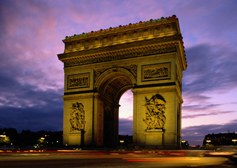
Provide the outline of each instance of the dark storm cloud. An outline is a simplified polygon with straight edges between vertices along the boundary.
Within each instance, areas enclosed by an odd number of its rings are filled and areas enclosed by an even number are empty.
[[[62,100],[60,94],[63,91],[54,91],[50,90],[46,91],[35,91],[33,87],[27,86],[18,86],[17,90],[8,90],[10,88],[5,88],[8,92],[2,92],[0,99],[0,127],[12,127],[20,130],[24,129],[39,130],[43,129],[48,130],[62,130],[62,109],[63,105]]]
[[[1,64],[0,79],[0,91],[1,93],[0,98],[0,104],[4,106],[8,106],[10,104],[8,103],[15,104],[20,104],[24,106],[23,104],[29,105],[30,104],[34,102],[39,102],[44,100],[47,102],[47,98],[51,96],[46,94],[48,94],[54,90],[55,94],[59,92],[62,93],[62,88],[61,90],[56,88],[51,90],[49,89],[46,93],[46,89],[44,90],[38,88],[38,85],[35,85],[35,86],[31,84],[31,80],[40,81],[37,83],[44,82],[44,74],[40,71],[35,71],[34,69],[30,70],[24,69],[26,68],[23,67],[27,65],[15,64],[14,63],[14,62],[9,63],[9,59],[6,58],[11,56],[9,53],[8,55],[4,52],[0,52],[4,54],[0,57],[2,58],[1,63],[3,66]],[[28,81],[26,80],[24,82],[24,79],[29,79]],[[6,103],[2,102],[1,101],[6,101],[4,102]],[[47,95],[47,97],[43,96]],[[26,103],[23,102],[25,101]]]
[[[227,104],[225,102],[217,104],[210,103],[213,95],[209,93],[216,93],[216,95],[221,97],[218,99],[223,99],[221,93],[227,92],[231,89],[237,88],[237,79],[236,75],[237,69],[237,60],[235,57],[237,54],[234,49],[231,49],[227,46],[201,44],[190,48],[186,49],[188,68],[184,73],[183,88],[184,91],[183,94],[185,100],[183,106],[183,119],[192,119],[200,117],[220,115],[237,112],[233,110],[221,110],[220,106],[221,108]],[[228,103],[233,103],[232,101]]]
[[[36,107],[38,106],[24,108],[6,107],[5,108],[1,107],[0,106],[0,110],[5,113],[0,113],[0,121],[1,119],[0,127],[3,128],[10,127],[15,128],[18,130],[28,129],[36,131],[37,130],[62,130],[62,103],[58,102],[59,103],[49,103],[43,107]]]
[[[189,141],[190,144],[198,145],[202,145],[205,135],[214,133],[215,134],[220,133],[235,132],[237,127],[237,120],[234,120],[230,122],[222,125],[220,124],[218,124],[202,125],[187,127],[182,129],[182,138]]]
[[[19,76],[23,75],[20,67],[17,72],[13,72],[17,70],[14,68],[9,68],[8,71],[4,70],[0,71],[0,108],[0,128],[8,127],[12,127],[20,130],[24,129],[39,130],[62,130],[62,121],[63,101],[61,96],[63,95],[63,89],[49,89],[43,90],[39,89],[37,85],[35,86],[27,84],[27,81],[23,84],[16,80]],[[28,72],[26,73],[32,77],[39,78],[36,80],[44,80],[44,78],[39,76],[40,74],[34,76],[34,73]]]
[[[4,69],[0,72],[0,108],[0,128],[8,127],[12,127],[20,130],[24,129],[39,130],[62,130],[62,110],[63,105],[61,96],[63,93],[63,89],[57,90],[40,90],[35,86],[24,84],[24,85],[20,83],[16,80],[19,75],[23,75],[14,68],[9,68],[8,70]],[[21,71],[21,69],[17,70]]]

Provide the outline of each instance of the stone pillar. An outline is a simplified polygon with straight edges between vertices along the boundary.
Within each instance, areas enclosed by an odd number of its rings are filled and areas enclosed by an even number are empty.
[[[93,146],[97,146],[98,147],[103,146],[104,142],[104,104],[100,97],[98,93],[95,93],[93,96],[93,105],[92,103],[93,109],[93,126],[94,130],[93,128]]]
[[[179,146],[180,131],[178,131],[180,127],[180,118],[177,118],[178,113],[177,104],[177,100],[178,98],[176,90],[176,85],[172,86],[164,86],[145,88],[137,88],[133,89],[134,97],[134,110],[133,131],[134,129],[133,137],[134,143],[139,146],[154,146],[164,148],[178,148]]]
[[[64,114],[63,135],[64,133],[63,140],[65,145],[78,145],[80,146],[85,145],[87,146],[92,144],[93,134],[93,94],[91,93],[83,93],[85,94],[65,95],[64,98]]]
[[[118,142],[118,107],[119,107],[118,105],[114,105],[114,103],[109,102],[105,100],[104,103],[105,104],[104,111],[104,145],[108,147],[112,147],[117,146]]]

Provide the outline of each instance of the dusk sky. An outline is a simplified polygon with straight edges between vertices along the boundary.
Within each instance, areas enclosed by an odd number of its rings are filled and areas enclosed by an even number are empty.
[[[63,63],[58,60],[57,55],[64,52],[64,45],[62,41],[66,36],[124,25],[175,15],[179,18],[180,26],[183,37],[188,66],[183,75],[183,94],[182,123],[182,137],[192,144],[202,144],[204,136],[209,133],[232,132],[237,132],[237,6],[237,0],[133,0],[9,0],[0,0],[0,128],[17,128],[17,130],[28,129],[33,131],[42,130],[62,131],[63,109],[63,100],[62,100],[64,81]],[[121,134],[131,133],[132,127],[132,95],[130,90],[121,100],[120,118]]]

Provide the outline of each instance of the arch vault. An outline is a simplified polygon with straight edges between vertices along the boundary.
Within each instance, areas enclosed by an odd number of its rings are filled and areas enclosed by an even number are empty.
[[[64,143],[70,145],[101,146],[113,147],[117,145],[118,141],[118,123],[119,99],[125,91],[132,89],[134,98],[133,125],[133,144],[141,146],[157,146],[165,148],[179,148],[181,139],[181,115],[182,93],[182,73],[187,66],[182,38],[177,17],[172,15],[172,17],[164,18],[102,30],[66,37],[63,41],[65,45],[64,53],[58,54],[58,58],[64,63],[65,80],[64,95],[64,112],[63,135]]]

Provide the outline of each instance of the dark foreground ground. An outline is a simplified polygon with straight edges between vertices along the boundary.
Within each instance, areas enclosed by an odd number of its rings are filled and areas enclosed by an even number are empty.
[[[144,151],[114,151],[92,150],[66,150],[44,151],[28,150],[26,151],[0,151],[0,168],[144,168],[167,167],[197,167],[204,168],[208,167],[212,168],[232,168],[237,167],[237,164],[233,161],[234,153],[232,152],[220,152],[206,151],[194,150],[160,151],[156,150]]]

